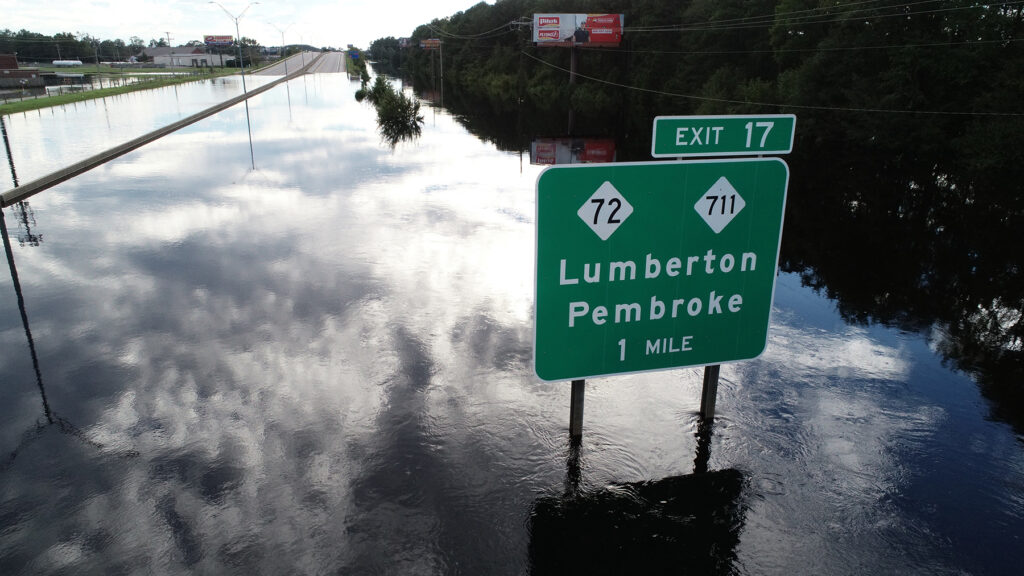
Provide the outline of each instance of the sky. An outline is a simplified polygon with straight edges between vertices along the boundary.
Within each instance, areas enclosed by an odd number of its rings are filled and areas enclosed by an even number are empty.
[[[265,46],[281,45],[281,34],[274,26],[285,31],[285,44],[302,43],[318,46],[345,47],[348,43],[364,49],[375,39],[388,36],[401,37],[411,35],[416,26],[463,11],[477,4],[479,0],[261,0],[248,8],[239,22],[240,35],[255,39]],[[165,38],[169,31],[172,45],[181,45],[190,40],[202,40],[205,34],[235,35],[235,23],[222,9],[206,0],[72,0],[31,2],[27,0],[0,0],[0,29],[25,30],[50,35],[62,32],[87,34],[102,40],[122,39],[127,43],[132,36],[138,36],[148,43],[150,39]],[[219,0],[226,10],[236,16],[247,8],[249,0]]]

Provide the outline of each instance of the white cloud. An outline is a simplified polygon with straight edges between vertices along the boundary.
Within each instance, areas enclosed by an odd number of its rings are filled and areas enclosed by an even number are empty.
[[[22,29],[47,34],[62,32],[81,33],[104,39],[139,37],[146,41],[170,35],[173,44],[182,44],[190,40],[200,40],[204,34],[234,34],[234,22],[218,7],[203,0],[156,1],[152,0],[71,0],[57,4],[28,3],[21,0],[0,0],[0,13],[4,14],[3,27],[16,31]],[[249,8],[239,22],[240,35],[254,38],[264,45],[278,45],[282,34],[275,28],[287,29],[285,39],[288,44],[302,42],[313,45],[342,47],[349,43],[366,48],[373,39],[389,36],[409,36],[416,26],[468,9],[477,3],[470,0],[439,0],[432,2],[405,0],[382,3],[363,0],[344,2],[313,0],[298,4],[266,0]],[[233,15],[241,13],[249,3],[244,0],[225,0],[220,3]]]

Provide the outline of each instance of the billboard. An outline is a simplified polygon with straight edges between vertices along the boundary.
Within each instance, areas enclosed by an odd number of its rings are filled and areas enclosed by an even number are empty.
[[[204,43],[208,46],[232,46],[234,42],[232,35],[204,35]]]
[[[622,40],[623,14],[534,14],[533,29],[533,41],[539,46],[598,46],[611,47],[618,46]]]
[[[420,43],[420,47],[425,50],[435,50],[439,49],[442,43],[440,39],[423,39]]]
[[[608,138],[538,138],[531,143],[531,164],[541,165],[589,163],[598,163],[615,162],[615,140]]]

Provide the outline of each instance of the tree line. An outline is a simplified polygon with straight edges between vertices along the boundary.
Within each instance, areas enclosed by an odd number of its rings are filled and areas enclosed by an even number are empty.
[[[22,29],[16,32],[6,29],[0,31],[0,54],[16,54],[20,62],[48,62],[54,60],[80,60],[84,62],[107,61],[125,61],[132,57],[142,58],[146,48],[170,46],[165,38],[151,39],[147,42],[136,36],[132,36],[127,43],[123,39],[103,40],[87,34],[73,34],[68,32],[46,35]],[[257,59],[262,48],[256,40],[243,37],[241,43],[246,52],[246,61]],[[226,47],[210,47],[210,52],[217,53],[234,54],[237,48],[233,46]],[[184,46],[201,47],[205,44],[200,40],[189,40]]]
[[[934,112],[931,131],[948,135],[953,125],[972,133],[965,118],[947,118],[955,112],[1019,112],[1023,83],[1024,47],[1021,43],[1022,9],[1019,2],[983,4],[965,0],[926,2],[855,2],[841,5],[827,0],[605,0],[592,1],[499,0],[492,5],[482,2],[459,13],[424,24],[411,31],[409,48],[402,49],[394,37],[379,39],[370,44],[369,57],[389,70],[423,82],[436,82],[440,70],[439,53],[418,48],[424,38],[443,40],[445,89],[461,91],[509,105],[525,101],[540,109],[569,106],[588,115],[609,116],[622,110],[641,111],[642,116],[628,119],[630,126],[649,124],[648,110],[678,114],[800,112],[804,115],[841,110],[882,110]],[[620,48],[577,49],[579,81],[569,86],[570,49],[534,47],[530,27],[533,13],[623,13],[626,26]],[[880,123],[919,121],[915,116],[878,115],[867,125],[842,125],[855,137],[870,138]],[[997,119],[982,120],[983,125],[999,124]]]

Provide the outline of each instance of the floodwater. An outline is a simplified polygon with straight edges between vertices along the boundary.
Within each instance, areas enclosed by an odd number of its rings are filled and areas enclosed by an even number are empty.
[[[568,442],[569,386],[539,381],[532,373],[534,184],[542,167],[476,138],[443,109],[426,109],[422,137],[390,149],[377,135],[373,108],[352,98],[358,86],[341,75],[309,75],[251,100],[252,155],[243,105],[235,106],[3,211],[12,244],[11,280],[0,284],[0,446],[6,455],[0,465],[0,573],[477,574],[565,573],[565,558],[595,559],[588,573],[899,574],[1012,574],[1024,558],[1024,441],[1011,423],[995,418],[973,375],[958,370],[940,354],[935,333],[848,321],[824,290],[810,289],[795,272],[779,274],[767,351],[755,360],[723,366],[713,433],[697,434],[702,370],[693,368],[588,380],[583,441],[578,448]],[[64,120],[75,112],[56,110],[7,119],[14,165],[23,181],[73,157],[148,130],[133,122],[114,129],[117,117],[145,118],[153,127],[215,97],[201,86],[182,109],[169,88],[139,110],[130,94],[118,106],[88,104],[78,127],[92,136],[60,153]]]
[[[213,79],[137,92],[26,112],[2,117],[9,137],[14,167],[13,174],[8,170],[0,171],[0,187],[7,190],[15,186],[14,177],[20,185],[40,177],[242,94],[241,76],[228,76]],[[246,88],[254,88],[275,81],[276,77],[246,75]]]

